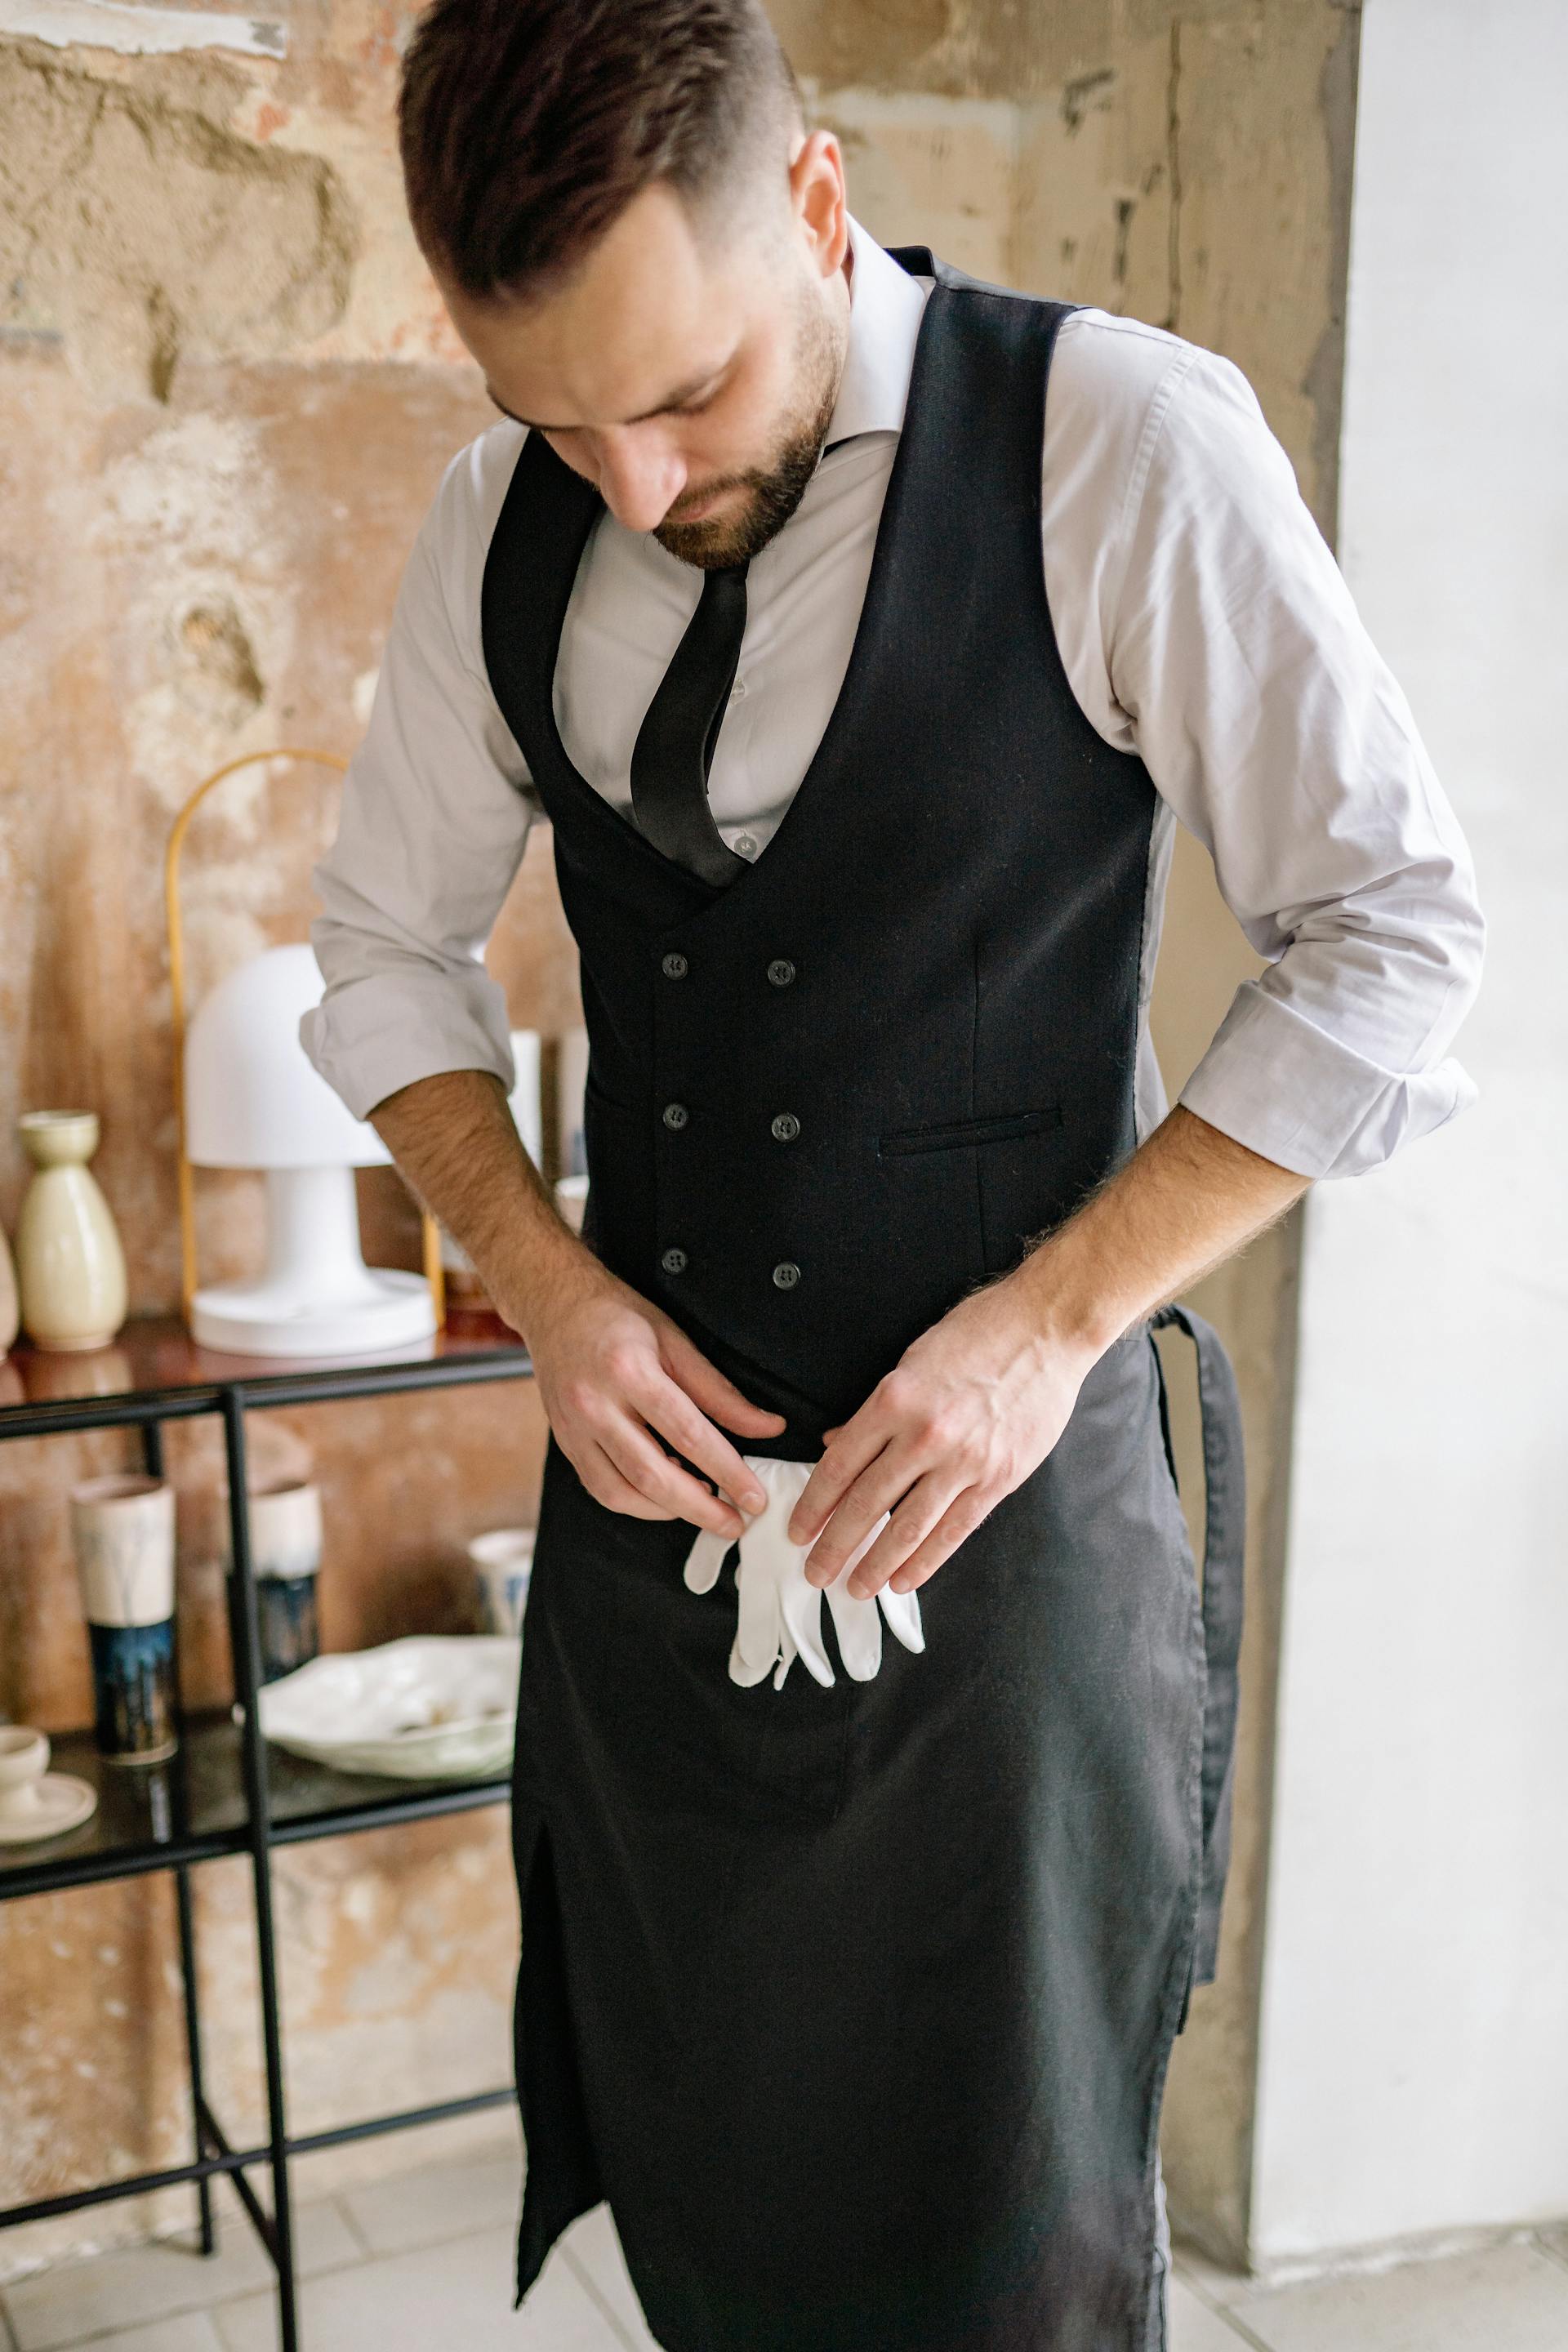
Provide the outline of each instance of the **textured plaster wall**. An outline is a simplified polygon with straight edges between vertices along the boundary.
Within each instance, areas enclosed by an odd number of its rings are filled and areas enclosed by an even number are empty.
[[[491,416],[403,223],[390,125],[397,47],[408,15],[350,4],[287,19],[282,58],[74,47],[0,30],[0,1219],[13,1226],[24,1180],[12,1124],[18,1109],[84,1100],[103,1114],[98,1171],[121,1222],[136,1309],[172,1307],[178,1281],[160,861],[172,814],[199,777],[226,759],[289,741],[347,751],[364,715],[399,569],[444,462]],[[503,1815],[489,1813],[283,1853],[277,1862],[294,2114],[303,2129],[505,2081],[516,1921]],[[172,1888],[158,1878],[0,1908],[0,2204],[187,2155]],[[532,1517],[544,1432],[531,1393],[516,1387],[254,1417],[258,1467],[312,1468],[325,1489],[324,1640],[343,1647],[469,1622],[461,1543],[479,1528]],[[64,1508],[72,1479],[133,1460],[130,1440],[110,1434],[0,1449],[0,1715],[56,1728],[87,1719],[90,1691]],[[327,772],[250,770],[207,803],[186,852],[194,989],[262,943],[303,935],[310,862],[329,835],[336,784]],[[248,1876],[229,1864],[197,1874],[213,2093],[233,2132],[255,2134],[260,2116]],[[214,1433],[190,1424],[169,1433],[181,1517],[180,1591],[186,1674],[198,1703],[227,1690]],[[491,950],[517,1020],[554,1032],[578,1016],[544,839],[535,845]],[[96,2210],[0,2238],[0,2267],[185,2218],[185,2200]],[[252,1185],[200,1179],[204,1270],[236,1269],[258,1236]],[[363,1179],[368,1229],[407,1263],[415,1234],[394,1177]],[[315,2162],[316,2172],[407,2158],[386,2143]]]
[[[104,1115],[99,1171],[126,1234],[136,1307],[171,1307],[177,1285],[159,859],[173,811],[220,761],[290,741],[348,749],[364,715],[399,568],[445,459],[492,415],[406,234],[390,124],[397,55],[413,11],[346,0],[234,21],[236,48],[182,47],[178,11],[0,0],[0,1218],[12,1224],[23,1182],[12,1127],[16,1110],[80,1099]],[[1228,352],[1250,375],[1325,528],[1331,527],[1344,205],[1356,17],[1330,0],[1194,1],[1176,13],[1152,0],[781,0],[775,14],[821,116],[844,137],[857,210],[887,239],[920,238],[982,274],[1133,312]],[[516,1919],[499,1815],[286,1851],[278,1861],[296,2114],[304,2129],[394,2101],[452,2095],[502,2074]],[[171,1891],[158,1879],[0,1909],[0,2204],[184,2152]],[[1167,2100],[1166,2156],[1176,2212],[1217,2245],[1244,2243],[1262,1866],[1296,1246],[1294,1225],[1267,1238],[1197,1295],[1238,1354],[1254,1468],[1251,1612],[1235,1867],[1220,1982],[1197,1995]],[[263,1464],[313,1466],[327,1490],[326,1640],[339,1647],[464,1622],[463,1537],[531,1511],[544,1433],[533,1399],[515,1389],[258,1417],[252,1438]],[[100,1436],[0,1450],[0,1713],[57,1727],[86,1718],[86,1659],[63,1521],[70,1480],[131,1459],[126,1441]],[[267,940],[302,935],[309,865],[331,825],[332,779],[278,766],[236,778],[192,833],[188,898],[195,987]],[[1196,1058],[1250,960],[1191,843],[1177,855],[1157,1023],[1172,1087]],[[247,1886],[241,1868],[202,1873],[199,1927],[218,2105],[242,2130],[258,2116]],[[555,1032],[576,1017],[575,974],[541,835],[490,949],[518,1021]],[[181,1607],[195,1696],[221,1696],[226,1674],[210,1433],[187,1429],[169,1449],[182,1507]],[[113,2206],[0,2240],[0,2267],[184,2216]],[[236,1267],[257,1238],[252,1187],[202,1180],[203,1268]],[[405,1259],[414,1237],[393,1178],[365,1180],[370,1230]],[[401,2160],[375,2145],[316,2161],[318,2170]],[[215,20],[191,12],[189,39],[211,44]]]

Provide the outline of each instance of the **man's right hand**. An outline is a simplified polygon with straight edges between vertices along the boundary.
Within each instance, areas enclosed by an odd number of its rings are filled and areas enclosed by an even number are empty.
[[[501,1314],[527,1343],[552,1430],[590,1494],[613,1511],[651,1519],[679,1518],[721,1535],[738,1537],[744,1523],[732,1504],[761,1512],[766,1495],[722,1430],[756,1441],[781,1433],[785,1417],[752,1405],[662,1311],[609,1272],[563,1221],[517,1136],[500,1079],[479,1070],[458,1070],[415,1081],[377,1104],[369,1116],[407,1182],[468,1254]],[[716,1483],[720,1496],[663,1450],[661,1437]]]
[[[530,1307],[525,1317],[535,1376],[553,1434],[591,1496],[614,1511],[649,1519],[679,1518],[725,1537],[739,1537],[744,1524],[732,1501],[755,1515],[767,1500],[756,1477],[723,1433],[725,1427],[751,1439],[778,1435],[785,1418],[752,1404],[667,1316],[586,1254],[563,1284],[559,1272],[548,1307]],[[661,1437],[721,1488],[717,1496],[664,1451]]]

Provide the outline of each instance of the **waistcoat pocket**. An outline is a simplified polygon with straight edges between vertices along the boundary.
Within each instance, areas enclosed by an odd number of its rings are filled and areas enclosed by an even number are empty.
[[[904,1129],[881,1135],[877,1142],[879,1158],[940,1150],[1011,1139],[1061,1127],[1064,1114],[1058,1104],[1015,1113]]]

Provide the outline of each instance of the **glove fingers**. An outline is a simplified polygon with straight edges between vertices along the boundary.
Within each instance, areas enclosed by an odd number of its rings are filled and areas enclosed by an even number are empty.
[[[780,1655],[782,1622],[776,1584],[758,1569],[742,1546],[738,1581],[739,1600],[737,1624],[731,1665],[731,1678],[749,1686],[773,1670]]]
[[[899,1592],[884,1585],[878,1597],[890,1630],[906,1649],[916,1654],[922,1652],[925,1646],[918,1591]]]
[[[782,1688],[791,1664],[798,1654],[786,1622],[781,1633],[781,1652],[779,1663],[773,1677],[773,1686],[775,1691]]]
[[[827,1591],[847,1672],[856,1680],[868,1681],[879,1672],[882,1654],[881,1620],[875,1598],[863,1599],[850,1594],[847,1587],[850,1575],[889,1521],[886,1512],[872,1526],[846,1561]]]
[[[836,1676],[824,1639],[820,1591],[805,1578],[805,1548],[793,1545],[784,1531],[788,1516],[815,1465],[760,1457],[745,1457],[768,1493],[768,1507],[750,1523],[739,1545],[737,1624],[729,1665],[732,1681],[752,1687],[772,1675],[775,1690],[781,1688],[796,1656],[821,1687],[831,1687]],[[874,1599],[859,1600],[847,1593],[847,1577],[887,1523],[885,1513],[826,1590],[841,1659],[850,1678],[867,1682],[879,1672],[883,1652],[882,1619],[906,1649],[919,1653],[925,1644],[917,1595],[883,1591]],[[688,1555],[683,1576],[689,1590],[702,1593],[712,1590],[735,1543],[702,1529]]]
[[[694,1592],[702,1593],[710,1591],[718,1580],[724,1559],[731,1546],[731,1539],[705,1529],[700,1532],[687,1557],[683,1575],[685,1585]]]
[[[846,1587],[850,1567],[847,1563],[826,1591],[845,1670],[854,1679],[864,1682],[872,1678],[879,1669],[882,1644],[880,1617],[874,1599],[861,1599],[850,1594]]]
[[[823,1641],[821,1623],[821,1591],[806,1580],[803,1554],[787,1568],[782,1585],[783,1612],[787,1638],[793,1637],[794,1647],[815,1679],[824,1687],[830,1687],[836,1680]]]
[[[776,1629],[770,1637],[761,1630],[753,1612],[751,1622],[739,1619],[731,1648],[729,1669],[731,1679],[742,1686],[752,1686],[763,1680],[777,1663],[779,1645]]]

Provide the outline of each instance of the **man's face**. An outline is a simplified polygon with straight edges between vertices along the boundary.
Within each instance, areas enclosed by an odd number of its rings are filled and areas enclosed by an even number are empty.
[[[442,286],[458,334],[484,370],[490,395],[504,412],[539,430],[563,461],[594,483],[623,526],[655,534],[672,553],[701,569],[730,565],[758,552],[793,514],[818,459],[842,371],[849,306],[841,264],[847,232],[835,148],[826,176],[808,152],[795,164],[806,202],[780,197],[776,215],[762,205],[731,230],[697,228],[678,197],[660,184],[644,191],[611,226],[565,287],[522,306],[475,302]]]

